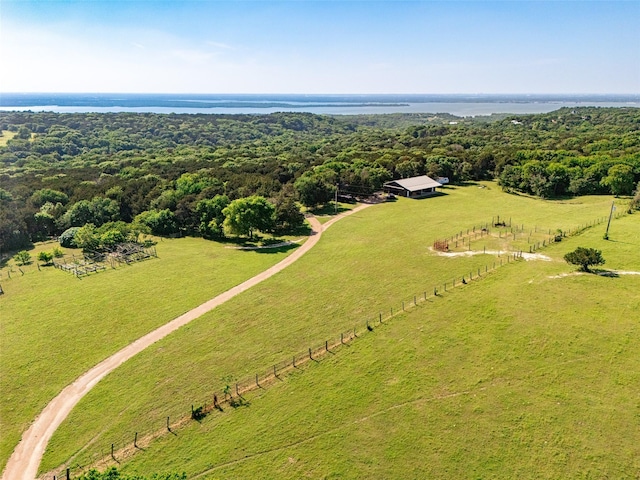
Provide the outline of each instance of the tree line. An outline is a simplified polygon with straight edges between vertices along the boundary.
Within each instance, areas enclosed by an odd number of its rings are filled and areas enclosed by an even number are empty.
[[[495,177],[505,190],[523,192],[547,198],[588,194],[631,195],[640,177],[640,108],[564,108],[548,114],[510,116],[490,122],[444,115],[390,115],[332,116],[297,113],[263,115],[101,114],[70,114],[15,112],[0,113],[0,130],[14,133],[0,148],[0,251],[20,249],[32,242],[62,233],[70,228],[121,222],[145,227],[158,234],[178,233],[213,238],[234,231],[222,211],[237,200],[259,197],[274,208],[272,224],[242,231],[249,236],[255,230],[280,230],[294,226],[300,217],[299,203],[311,206],[331,201],[336,191],[365,196],[379,189],[386,180],[424,174],[449,178],[452,184]]]

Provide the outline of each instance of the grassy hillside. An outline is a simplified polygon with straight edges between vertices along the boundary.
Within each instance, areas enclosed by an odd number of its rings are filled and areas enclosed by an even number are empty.
[[[79,452],[108,451],[110,444],[132,437],[134,432],[161,428],[166,416],[185,415],[191,404],[228,383],[247,377],[316,343],[384,310],[448,280],[496,260],[489,256],[446,258],[434,256],[428,249],[435,238],[445,237],[499,214],[529,228],[568,229],[607,214],[611,199],[602,197],[586,197],[566,202],[543,201],[501,193],[491,182],[484,188],[470,187],[446,189],[447,195],[420,201],[405,200],[369,208],[331,227],[317,247],[290,268],[187,326],[127,363],[99,384],[79,405],[54,437],[41,469],[53,468]],[[516,307],[527,298],[515,287],[527,288],[520,275],[508,277],[495,273],[489,279],[445,297],[446,308],[427,303],[431,309],[417,322],[431,321],[467,329],[474,342],[457,353],[456,330],[447,333],[439,348],[427,343],[422,349],[436,356],[422,366],[422,354],[405,355],[391,350],[369,364],[350,372],[353,391],[344,401],[328,399],[327,408],[344,410],[348,417],[351,403],[373,411],[380,405],[365,392],[378,390],[380,381],[396,385],[395,375],[412,375],[417,360],[435,390],[449,392],[450,386],[441,382],[457,380],[458,373],[434,374],[434,367],[449,364],[437,355],[446,351],[455,373],[465,366],[456,361],[480,353],[501,342],[496,341],[479,349],[484,337],[462,322],[479,316],[490,323],[486,335],[499,339],[504,325],[495,312],[510,312],[515,322],[540,321],[531,314],[541,310],[535,297],[521,308]],[[291,408],[310,409],[294,437],[332,418],[323,419],[322,409],[313,402],[321,393],[306,391],[306,401],[294,402]],[[542,271],[550,275],[572,270],[563,261],[522,263],[499,272]],[[251,434],[258,452],[265,444],[278,444],[278,436],[252,422],[229,428]],[[196,462],[188,471],[202,471],[200,462],[221,463],[217,457],[186,454],[175,459],[178,466]],[[237,453],[237,437],[215,435],[217,445]],[[621,276],[619,286],[632,292],[635,279]],[[552,246],[558,258],[576,240]],[[361,372],[378,371],[379,379],[356,379]],[[310,448],[309,453],[316,467],[328,464]],[[396,334],[417,341],[419,336],[411,328]],[[558,304],[564,304],[565,293],[548,286],[558,297]],[[390,456],[397,449],[385,442],[381,444]],[[399,362],[397,374],[384,365]],[[460,388],[478,380],[461,378]],[[262,421],[277,422],[279,417],[267,415]],[[348,355],[356,355],[361,347],[355,344]],[[500,359],[509,358],[509,351],[496,353]],[[594,231],[596,240],[601,237],[604,226]],[[189,441],[199,450],[199,438]],[[480,368],[474,359],[468,368]],[[356,476],[365,476],[366,470],[359,469]],[[347,363],[339,354],[334,361]],[[257,401],[246,412],[257,410]],[[282,418],[284,428],[293,424]],[[210,437],[202,442],[212,448]],[[589,282],[581,277],[574,277],[577,282]],[[466,299],[475,299],[475,303],[465,305]],[[425,389],[425,399],[434,392]],[[421,381],[413,386],[421,392]],[[291,438],[292,430],[281,435]]]
[[[225,410],[153,443],[123,466],[126,472],[185,470],[191,478],[561,478],[631,478],[637,476],[640,436],[637,429],[637,385],[640,379],[637,319],[630,313],[640,308],[640,276],[601,277],[592,275],[553,277],[573,270],[559,260],[560,253],[576,245],[590,244],[604,250],[611,268],[640,270],[640,259],[589,233],[548,249],[555,262],[545,263],[521,262],[398,317],[353,344],[264,391],[246,396],[250,407]],[[616,223],[618,243],[639,246],[640,224],[629,217]]]
[[[123,469],[128,472],[184,470],[193,478],[636,478],[640,470],[637,389],[640,379],[637,312],[640,307],[640,276],[605,277],[588,275],[549,278],[573,269],[559,261],[548,263],[521,262],[400,316],[327,359],[285,379],[269,389],[245,396],[250,407],[225,410],[179,431],[177,436],[166,435],[132,458]],[[589,234],[549,248],[555,259],[566,249],[587,243],[602,248],[611,268],[640,270],[640,260]],[[617,222],[618,240],[639,247],[640,223],[630,218]]]
[[[93,365],[146,333],[272,265],[287,255],[285,251],[240,251],[200,239],[187,238],[161,241],[157,246],[158,258],[80,278],[51,267],[42,267],[39,272],[34,264],[24,269],[27,273],[23,276],[15,270],[8,280],[8,267],[2,270],[2,286],[5,292],[0,298],[1,357],[0,380],[0,470],[19,439],[21,433],[50,400],[64,387]],[[35,260],[37,250],[52,248],[50,244],[45,247],[39,246],[31,253]]]

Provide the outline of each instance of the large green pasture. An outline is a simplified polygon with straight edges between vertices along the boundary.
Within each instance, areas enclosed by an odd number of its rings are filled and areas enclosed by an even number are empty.
[[[373,206],[333,225],[314,249],[286,270],[190,324],[133,359],[105,379],[81,402],[53,438],[42,465],[43,471],[57,466],[81,450],[98,452],[138,431],[161,428],[167,415],[187,414],[191,405],[228,383],[245,378],[328,338],[393,306],[397,310],[401,302],[463,274],[494,262],[494,256],[451,258],[436,257],[428,250],[434,239],[448,236],[468,227],[489,221],[493,215],[510,216],[514,223],[546,229],[568,229],[608,214],[611,198],[590,197],[561,202],[546,201],[504,194],[491,182],[485,189],[472,186],[446,189],[446,195],[418,201],[401,199],[397,202]],[[561,255],[576,239],[549,247],[548,252],[556,252],[556,261],[532,263],[506,267],[499,272],[542,268],[555,273],[572,271],[561,259]],[[472,317],[480,306],[491,317],[493,301],[479,297],[473,307],[459,302],[468,296],[460,290],[450,297],[460,299],[443,311],[459,312],[447,321]],[[515,305],[522,301],[521,292],[503,291],[496,283],[503,273],[494,273],[486,283],[498,298],[517,311]],[[274,442],[268,430],[261,430],[260,442]],[[304,424],[323,423],[311,413]],[[363,405],[374,404],[364,394],[357,402]],[[595,239],[601,238],[604,229],[603,225],[594,230]],[[509,279],[508,287],[522,283],[519,277]],[[240,447],[234,440],[227,445],[231,452]],[[635,280],[621,276],[619,286]],[[347,408],[352,399],[331,408]],[[392,381],[394,372],[379,373]],[[310,403],[318,393],[308,392]],[[405,364],[402,368],[409,374],[412,369]],[[254,427],[235,425],[241,430]],[[246,411],[254,411],[255,401]],[[188,462],[176,458],[177,465]],[[618,220],[613,227],[628,221]],[[226,443],[221,436],[216,443]],[[317,466],[325,461],[318,457]],[[186,455],[194,460],[199,455]],[[361,347],[354,344],[352,352]]]
[[[586,275],[549,278],[572,271],[572,267],[555,262],[517,262],[487,277],[402,314],[317,364],[313,363],[266,390],[245,395],[250,407],[224,410],[156,441],[123,466],[126,472],[186,471],[190,478],[574,478],[637,478],[640,468],[640,442],[638,392],[640,381],[640,356],[638,312],[640,308],[640,276],[607,277]],[[614,224],[618,243],[605,242],[592,232],[547,249],[556,260],[566,250],[585,243],[603,250],[611,268],[640,271],[640,221],[628,217]]]
[[[2,272],[2,284],[5,294],[0,296],[0,396],[0,470],[19,440],[21,433],[50,400],[65,386],[98,362],[146,333],[272,265],[287,255],[287,251],[240,251],[200,239],[186,238],[160,241],[157,246],[158,258],[80,278],[51,267],[43,267],[38,272],[35,263],[25,268],[24,277],[14,269],[11,279],[7,279],[7,267]],[[39,250],[52,248],[51,243],[34,249],[32,256]]]

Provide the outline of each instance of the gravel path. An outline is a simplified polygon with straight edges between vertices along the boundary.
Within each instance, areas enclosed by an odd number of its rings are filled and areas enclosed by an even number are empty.
[[[318,242],[324,229],[336,221],[371,205],[365,204],[337,216],[323,227],[315,217],[307,218],[312,228],[312,234],[305,243],[290,255],[275,265],[242,283],[232,288],[153,331],[135,341],[98,364],[67,386],[48,404],[23,435],[8,461],[2,476],[2,480],[34,480],[46,447],[53,434],[78,402],[104,377],[126,361],[179,328],[266,279],[281,271],[296,261]]]

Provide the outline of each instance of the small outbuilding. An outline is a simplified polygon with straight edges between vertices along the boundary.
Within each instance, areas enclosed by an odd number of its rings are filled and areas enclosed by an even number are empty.
[[[384,183],[383,188],[386,193],[392,193],[396,195],[411,198],[419,198],[435,194],[438,187],[442,187],[442,184],[425,175],[421,176],[395,180]]]

